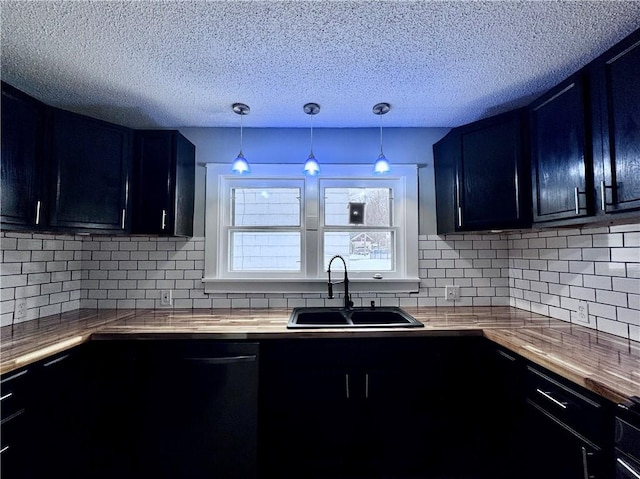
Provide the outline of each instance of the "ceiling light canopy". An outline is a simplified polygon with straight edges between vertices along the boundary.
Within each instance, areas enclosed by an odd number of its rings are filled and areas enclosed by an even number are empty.
[[[234,161],[232,165],[232,172],[239,175],[246,174],[250,173],[250,168],[248,163],[244,156],[242,149],[243,143],[243,126],[242,117],[250,112],[250,107],[242,103],[234,103],[232,106],[233,111],[240,116],[240,149],[239,153]]]

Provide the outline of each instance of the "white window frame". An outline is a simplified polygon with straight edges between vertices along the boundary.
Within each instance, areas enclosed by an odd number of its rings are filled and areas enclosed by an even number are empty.
[[[208,163],[206,167],[205,266],[203,281],[206,293],[327,293],[327,276],[323,263],[322,237],[325,231],[323,201],[320,195],[323,187],[393,187],[394,197],[391,229],[395,230],[395,271],[381,271],[382,279],[375,279],[372,272],[348,272],[351,292],[418,292],[420,281],[418,275],[418,186],[417,165],[395,165],[391,173],[384,176],[373,176],[371,165],[324,165],[318,176],[292,175],[291,171],[296,169],[298,165],[286,164],[252,164],[251,177],[239,177],[230,173],[228,164]],[[229,272],[228,235],[230,220],[230,192],[233,187],[251,187],[245,180],[257,181],[266,187],[301,186],[301,268],[299,272]],[[336,230],[335,225],[327,230]]]

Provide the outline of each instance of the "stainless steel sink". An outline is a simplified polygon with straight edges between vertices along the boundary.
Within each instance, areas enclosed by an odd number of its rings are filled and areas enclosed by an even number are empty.
[[[364,328],[368,327],[401,328],[423,327],[424,325],[400,308],[394,307],[354,308],[349,309],[322,307],[300,307],[293,310],[286,328],[293,329],[334,328]]]

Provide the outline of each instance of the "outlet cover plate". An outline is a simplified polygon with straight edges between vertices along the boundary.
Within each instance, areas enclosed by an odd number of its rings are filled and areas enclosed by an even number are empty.
[[[23,298],[22,299],[18,299],[15,301],[14,318],[15,319],[20,319],[25,317],[26,315],[26,300],[27,299]]]
[[[447,301],[452,301],[459,300],[460,298],[460,286],[448,285],[446,286],[445,287],[445,297]]]
[[[161,293],[161,298],[160,302],[162,306],[171,306],[172,304],[172,291],[170,290],[162,290]]]
[[[575,317],[577,321],[583,323],[588,324],[589,322],[588,303],[585,301],[579,301],[578,304],[578,309],[577,313]]]

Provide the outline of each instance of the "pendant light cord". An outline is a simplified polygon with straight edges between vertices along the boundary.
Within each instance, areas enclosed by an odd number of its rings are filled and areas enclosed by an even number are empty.
[[[240,120],[241,126],[240,124],[241,129],[240,134],[240,152],[242,155],[243,151],[243,119],[244,113],[241,113],[240,116]]]
[[[311,120],[310,139],[310,155],[313,156],[313,121],[314,115],[309,115],[311,116]]]
[[[382,114],[378,115],[380,120],[380,155],[384,154],[383,153],[383,142],[382,123]]]

